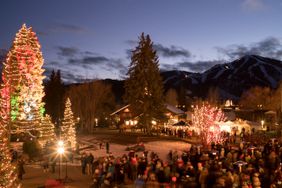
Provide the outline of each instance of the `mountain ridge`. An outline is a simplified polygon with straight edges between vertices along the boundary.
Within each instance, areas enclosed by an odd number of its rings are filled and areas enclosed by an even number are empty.
[[[194,93],[195,96],[202,97],[206,97],[207,91],[211,88],[218,88],[220,96],[223,99],[231,98],[236,101],[241,96],[243,92],[255,86],[268,87],[272,89],[277,88],[279,84],[282,79],[282,61],[277,60],[256,55],[247,55],[228,63],[220,64],[215,65],[202,73],[194,73],[182,71],[178,72],[177,70],[173,75],[173,71],[169,71],[171,76],[167,77],[168,73],[161,73],[164,78],[164,84],[166,89],[171,88],[178,89],[180,86],[192,91],[189,93]],[[169,86],[171,85],[165,81],[170,79],[170,82],[174,82],[171,80],[174,79],[176,84]],[[183,75],[177,77],[178,74]],[[178,80],[182,80],[181,84]],[[193,95],[190,97],[194,97]]]
[[[282,78],[282,61],[256,55],[246,55],[231,62],[215,65],[209,69],[201,73],[197,73],[180,70],[161,71],[161,75],[163,79],[165,93],[170,89],[175,89],[179,96],[182,91],[184,91],[184,97],[182,93],[180,97],[193,98],[207,98],[210,89],[217,89],[219,96],[221,100],[231,99],[237,102],[242,94],[249,89],[256,86],[265,87],[269,87],[273,89],[277,88]],[[112,85],[112,90],[118,103],[122,103],[122,97],[124,93],[124,80],[104,79],[104,82]]]

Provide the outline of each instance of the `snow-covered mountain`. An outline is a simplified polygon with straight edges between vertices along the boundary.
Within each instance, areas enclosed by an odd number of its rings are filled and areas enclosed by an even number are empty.
[[[173,71],[163,72],[162,75],[164,79],[165,89],[172,88],[179,89],[180,87],[185,88],[190,93],[194,96],[199,96],[204,97],[208,92],[209,88],[217,88],[219,91],[222,99],[229,98],[238,99],[242,93],[252,87],[257,86],[276,88],[282,78],[282,62],[277,60],[263,57],[255,55],[247,55],[230,63],[220,64],[214,66],[206,71],[202,73],[193,73],[182,71]]]

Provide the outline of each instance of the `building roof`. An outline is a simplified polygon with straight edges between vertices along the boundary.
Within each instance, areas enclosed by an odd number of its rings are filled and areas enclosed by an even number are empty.
[[[167,110],[177,115],[181,115],[186,113],[180,109],[175,107],[175,106],[165,103],[165,106]],[[110,114],[110,116],[114,115],[129,107],[131,105],[129,104],[126,105],[120,108],[114,112]]]
[[[178,108],[177,108],[174,106],[166,103],[165,105],[167,110],[168,110],[173,113],[177,115],[185,114],[185,112]]]
[[[129,104],[126,105],[121,108],[120,108],[114,112],[110,114],[110,116],[114,115],[123,110],[129,107],[131,105]]]

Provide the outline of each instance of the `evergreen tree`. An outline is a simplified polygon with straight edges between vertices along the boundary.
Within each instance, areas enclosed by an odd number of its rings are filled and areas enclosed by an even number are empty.
[[[73,149],[75,149],[76,145],[76,134],[75,125],[74,116],[71,107],[71,102],[69,98],[67,98],[65,108],[64,114],[64,118],[61,127],[61,137],[60,139],[64,140],[65,144],[66,143],[70,142],[72,150]]]
[[[38,40],[34,32],[24,24],[17,34],[8,55],[2,72],[6,75],[2,85],[2,99],[7,102],[6,107],[8,119],[4,120],[9,123],[12,128],[12,131],[23,132],[28,132],[32,130],[38,130],[41,119],[44,112],[44,103],[42,103],[42,97],[44,96],[43,87],[43,81],[44,77],[42,74],[44,70],[42,69],[43,59]]]
[[[146,130],[148,134],[150,134],[152,125],[151,122],[153,118],[158,119],[161,117],[164,111],[164,107],[163,86],[162,79],[160,75],[158,59],[156,52],[153,48],[153,44],[151,40],[149,35],[145,36],[143,32],[140,37],[139,45],[132,52],[131,62],[129,68],[127,75],[129,76],[125,83],[125,99],[131,106],[134,112],[140,116],[139,124],[140,122]]]
[[[42,117],[41,124],[40,135],[40,139],[44,141],[50,140],[54,140],[55,138],[56,137],[54,128],[55,128],[54,124],[51,122],[51,118],[48,114],[46,115],[44,116],[46,117]]]
[[[56,70],[53,70],[50,76],[50,78],[46,84],[45,91],[46,94],[43,99],[46,104],[45,106],[46,108],[46,113],[50,115],[52,119],[52,122],[57,123],[58,123],[60,118],[61,120],[63,115],[61,112],[63,111],[64,105],[64,99],[63,101],[64,95],[64,85],[61,79],[61,75],[60,70],[54,71]]]

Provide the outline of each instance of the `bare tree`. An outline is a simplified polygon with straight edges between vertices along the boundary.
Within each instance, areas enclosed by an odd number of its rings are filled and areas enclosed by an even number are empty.
[[[218,105],[220,101],[219,102],[220,97],[219,96],[219,92],[218,88],[214,87],[210,87],[212,88],[209,88],[207,96],[207,100],[210,104],[214,105]]]
[[[75,116],[80,118],[80,124],[82,129],[90,131],[93,127],[97,125],[98,121],[100,122],[104,122],[108,115],[113,111],[115,103],[113,94],[111,89],[111,85],[106,84],[102,81],[96,81],[73,86],[69,89],[68,94],[72,102],[72,108]]]
[[[276,113],[278,118],[281,123],[282,116],[281,118],[282,114],[282,83],[281,81],[278,87],[273,93],[271,100],[271,104],[270,104],[272,108],[272,111],[273,109]]]
[[[267,87],[254,87],[243,93],[239,102],[240,105],[245,108],[254,109],[273,109],[272,100],[273,102],[273,93],[271,89]]]
[[[174,106],[178,105],[178,101],[177,100],[178,96],[176,90],[174,89],[170,89],[166,92],[165,97],[165,99],[166,103],[167,103]]]

